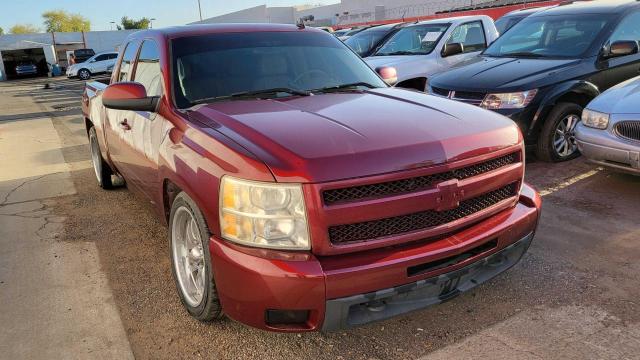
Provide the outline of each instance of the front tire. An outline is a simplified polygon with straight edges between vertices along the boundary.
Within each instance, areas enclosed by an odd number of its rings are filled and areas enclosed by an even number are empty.
[[[552,110],[546,118],[542,130],[538,139],[536,154],[539,159],[546,162],[562,162],[577,158],[580,154],[575,137],[575,132],[577,125],[580,121],[583,108],[577,104],[571,103],[558,103]]]
[[[92,164],[97,180],[99,186],[104,189],[110,189],[114,187],[112,180],[113,172],[109,166],[104,160],[102,156],[96,132],[95,127],[91,126],[89,130],[89,142],[91,153]]]
[[[201,321],[210,321],[221,318],[223,314],[214,280],[211,259],[208,244],[211,233],[200,210],[192,199],[186,193],[182,192],[176,196],[172,205],[169,223],[171,228],[169,229],[172,269],[173,275],[182,304],[193,317]]]
[[[78,71],[78,75],[79,79],[84,80],[89,80],[91,77],[91,72],[87,69],[82,69]]]

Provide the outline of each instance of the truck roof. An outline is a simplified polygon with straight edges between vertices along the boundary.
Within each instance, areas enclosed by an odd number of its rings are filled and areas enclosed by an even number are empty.
[[[468,21],[473,20],[477,20],[485,18],[491,18],[485,15],[471,15],[467,16],[446,17],[429,20],[417,22],[415,25],[431,24],[446,23],[456,23]]]
[[[176,38],[180,37],[206,34],[223,33],[254,32],[280,32],[303,31],[325,32],[308,26],[303,29],[298,28],[297,25],[256,23],[257,24],[245,24],[231,23],[229,24],[202,24],[179,26],[169,27],[157,29],[151,29],[139,31],[129,35],[128,39],[139,39],[147,37],[155,37],[159,36],[167,38]]]

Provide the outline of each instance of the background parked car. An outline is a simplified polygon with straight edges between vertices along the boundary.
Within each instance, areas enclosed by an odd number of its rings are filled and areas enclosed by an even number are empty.
[[[87,61],[70,66],[67,70],[66,74],[68,78],[72,78],[76,77],[82,80],[86,80],[90,79],[92,75],[104,73],[108,72],[109,67],[115,64],[118,54],[117,52],[106,52],[97,54],[87,60]]]
[[[403,23],[396,24],[392,24],[375,27],[367,29],[343,41],[359,55],[364,58],[369,56],[374,52],[401,28],[406,25]]]
[[[551,7],[535,7],[537,8],[532,8],[516,10],[508,13],[502,16],[502,17],[495,21],[495,25],[499,33],[503,34],[518,23],[527,17],[533,14]]]
[[[351,29],[345,33],[341,36],[337,37],[341,40],[344,41],[355,35],[372,27],[374,27],[378,25],[374,25],[372,26],[367,26],[355,27]]]
[[[492,19],[486,15],[440,19],[421,22],[405,26],[388,39],[373,55],[365,60],[372,68],[377,70],[390,67],[395,68],[397,75],[397,87],[410,88],[422,91],[426,90],[427,79],[436,73],[444,71],[458,63],[476,56],[499,36]]]
[[[343,29],[337,30],[333,32],[333,35],[339,38],[340,37],[344,35],[352,29],[350,28],[345,28]]]
[[[81,63],[86,61],[92,57],[96,54],[94,50],[92,49],[77,49],[73,51],[73,53],[76,64]]]
[[[16,75],[19,76],[31,76],[36,75],[38,74],[38,70],[36,65],[32,62],[28,61],[24,62],[20,62],[16,67]]]
[[[579,149],[589,160],[599,165],[622,171],[640,175],[640,76],[623,83],[607,91],[588,104],[583,113],[581,122],[577,127],[576,136]]]
[[[627,1],[580,2],[551,8],[536,13],[523,20],[496,40],[483,54],[468,63],[432,78],[429,83],[431,93],[491,109],[511,118],[519,125],[525,136],[527,144],[535,147],[538,158],[545,161],[563,161],[578,157],[579,153],[575,138],[575,129],[583,108],[602,91],[637,75],[640,68],[640,55],[637,50],[640,37],[640,3]]]

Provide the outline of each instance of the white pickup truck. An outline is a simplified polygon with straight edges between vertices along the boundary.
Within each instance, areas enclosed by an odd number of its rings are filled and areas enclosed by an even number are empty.
[[[488,16],[478,15],[437,19],[416,23],[405,27],[387,40],[373,55],[365,59],[369,66],[378,71],[391,68],[395,69],[393,81],[396,87],[410,88],[425,91],[428,79],[433,75],[447,70],[451,67],[461,62],[477,55],[498,38],[499,34],[492,19]]]

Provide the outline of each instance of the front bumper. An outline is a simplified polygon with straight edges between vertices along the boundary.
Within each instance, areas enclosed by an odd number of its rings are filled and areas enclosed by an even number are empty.
[[[540,196],[529,186],[525,185],[517,205],[445,238],[346,254],[320,257],[309,253],[294,253],[242,247],[215,237],[210,238],[210,250],[217,289],[224,312],[233,319],[251,326],[267,330],[289,332],[323,330],[327,331],[361,325],[374,321],[385,319],[443,301],[490,279],[517,263],[529,246],[537,225],[541,204]],[[286,324],[268,324],[266,315],[267,310],[290,311],[307,311],[308,317],[306,323]],[[416,272],[410,269],[423,269]]]
[[[431,278],[400,286],[381,290],[375,292],[327,301],[323,331],[329,331],[348,328],[386,319],[402,314],[420,309],[446,301],[491,279],[515,265],[527,250],[535,233],[531,233],[515,243],[466,267]]]
[[[640,175],[640,143],[635,144],[631,142],[619,138],[607,130],[602,130],[590,128],[580,124],[577,130],[577,143],[580,151],[590,162],[616,170],[638,175]]]

